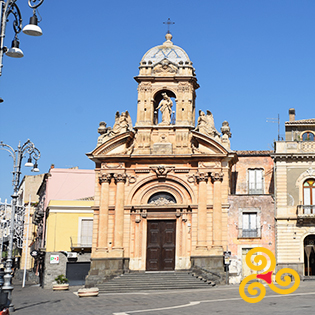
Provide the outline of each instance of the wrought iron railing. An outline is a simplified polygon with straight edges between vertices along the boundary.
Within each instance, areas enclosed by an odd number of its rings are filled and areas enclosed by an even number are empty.
[[[77,240],[79,238],[77,237],[70,237],[71,247],[71,249],[80,248],[91,248],[92,246],[92,236],[90,237],[85,237],[77,242],[73,242],[73,239]]]
[[[240,228],[238,230],[238,238],[260,238],[261,236],[261,228],[252,229],[248,229]]]

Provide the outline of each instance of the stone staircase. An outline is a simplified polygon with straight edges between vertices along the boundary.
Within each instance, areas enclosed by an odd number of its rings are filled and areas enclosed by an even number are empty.
[[[215,283],[205,280],[201,277],[196,276],[191,273],[187,272],[179,271],[174,272],[147,272],[127,273],[116,277],[105,283],[97,285],[100,293],[114,293],[112,292],[121,293],[143,291],[150,290],[195,289],[200,289],[211,288]]]

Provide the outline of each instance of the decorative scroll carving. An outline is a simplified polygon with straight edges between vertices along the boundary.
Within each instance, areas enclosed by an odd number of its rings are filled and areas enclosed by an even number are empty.
[[[304,152],[314,152],[315,150],[315,143],[313,142],[302,142],[301,145],[301,151]]]
[[[209,177],[209,176],[207,172],[196,172],[198,173],[188,176],[187,181],[190,183],[196,183],[203,182],[207,182],[207,181]]]
[[[223,181],[223,177],[224,175],[221,171],[220,173],[218,172],[214,172],[212,173],[211,174],[211,178],[213,182],[217,181],[221,181],[221,182]]]
[[[207,115],[205,115],[205,113],[203,111],[199,110],[199,115],[197,123],[197,128],[196,126],[195,131],[199,131],[199,132],[207,135],[213,138],[218,137],[220,136],[219,132],[216,130],[212,113],[208,110],[207,111]]]
[[[128,175],[127,176],[128,182],[128,186],[130,184],[134,184],[137,180],[136,176]]]
[[[142,92],[148,92],[146,91],[151,92],[152,90],[152,84],[150,83],[141,83],[139,87],[139,91]]]
[[[315,176],[315,170],[311,168],[310,167],[307,171],[306,169],[306,173],[310,176]]]
[[[99,178],[99,182],[100,184],[105,183],[110,183],[112,178],[112,174],[102,174]]]
[[[152,169],[156,174],[158,178],[165,178],[169,172],[173,170],[175,167],[158,166],[156,167],[150,167],[150,169]]]
[[[196,180],[198,183],[201,182],[207,182],[209,176],[208,173],[200,172],[198,172],[195,176]]]
[[[172,204],[176,204],[171,200],[169,200],[165,198],[161,197],[155,200],[150,202],[150,204],[156,205],[159,206],[163,206]]]
[[[123,154],[132,154],[134,149],[135,144],[134,143],[126,149]]]
[[[115,180],[116,184],[120,182],[121,182],[125,183],[127,178],[127,175],[123,173],[124,174],[121,174],[117,173],[119,174],[114,174],[113,176]]]
[[[180,83],[178,86],[177,91],[182,93],[187,92],[189,92],[191,88],[191,86],[189,84],[185,83]]]
[[[146,218],[147,216],[147,210],[143,209],[136,209],[132,208],[131,210],[131,214],[134,215],[135,215],[135,223],[139,223],[141,222],[141,218]]]
[[[178,68],[171,63],[166,59],[163,60],[153,68],[153,73],[156,74],[164,76],[165,75],[167,75],[165,76],[175,74],[178,72]]]
[[[112,164],[106,163],[102,163],[101,168],[106,169],[104,168],[113,169],[123,168],[124,167],[124,163],[116,163],[114,164],[110,163]]]

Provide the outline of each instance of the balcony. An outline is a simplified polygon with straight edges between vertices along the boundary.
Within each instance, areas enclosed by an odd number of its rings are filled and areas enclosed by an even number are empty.
[[[70,237],[71,247],[71,251],[87,252],[91,252],[92,244],[92,236],[90,237],[82,237],[80,241],[76,243],[72,241],[74,240],[72,239],[78,239],[78,237]]]
[[[238,228],[238,238],[261,238],[261,228],[252,229],[248,229]]]
[[[302,224],[303,223],[315,223],[315,205],[298,205],[297,207],[297,211],[298,223]]]

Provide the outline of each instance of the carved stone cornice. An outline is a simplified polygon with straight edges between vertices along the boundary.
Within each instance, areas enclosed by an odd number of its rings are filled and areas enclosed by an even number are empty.
[[[213,182],[220,181],[222,182],[223,180],[223,176],[225,175],[221,172],[212,172],[211,174],[211,178]]]
[[[122,174],[120,173],[116,174],[118,173],[114,174],[113,176],[115,180],[116,184],[120,182],[126,183],[127,175],[123,173]]]
[[[108,184],[110,183],[112,178],[112,174],[102,174],[99,178],[99,182],[100,184],[104,183],[108,183]]]

